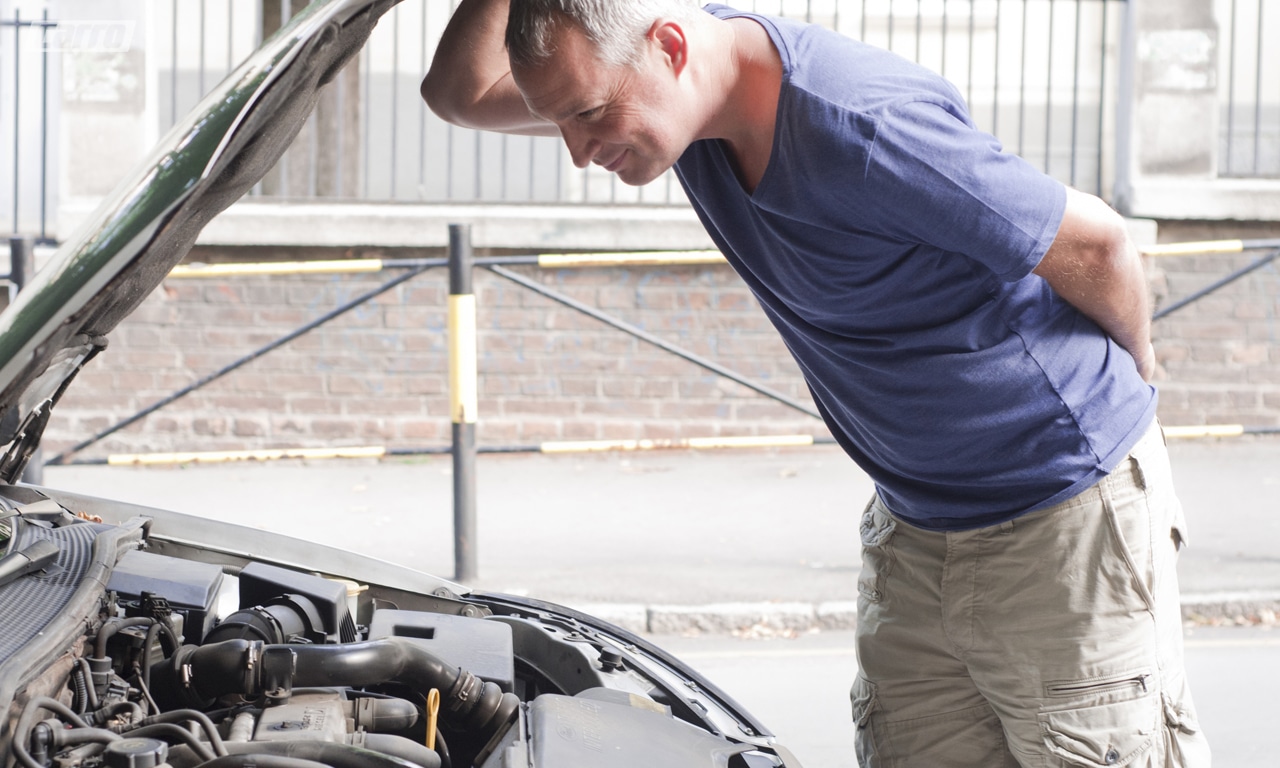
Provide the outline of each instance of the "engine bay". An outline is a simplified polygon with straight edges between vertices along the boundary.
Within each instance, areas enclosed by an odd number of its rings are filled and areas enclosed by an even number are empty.
[[[632,634],[559,606],[503,595],[458,594],[443,586],[426,593],[346,574],[300,569],[235,551],[236,526],[226,526],[219,544],[199,544],[189,538],[195,519],[74,497],[59,499],[17,485],[0,489],[0,703],[7,709],[0,726],[0,750],[5,768],[131,768],[383,766],[434,768],[563,768],[627,766],[770,768],[796,764],[786,751],[727,697],[682,664]]]

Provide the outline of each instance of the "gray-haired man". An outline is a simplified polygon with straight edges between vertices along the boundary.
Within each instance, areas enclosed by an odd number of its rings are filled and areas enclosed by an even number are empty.
[[[434,110],[454,123],[492,130],[562,136],[577,166],[596,163],[632,184],[645,184],[673,166],[709,234],[753,291],[799,364],[830,431],[878,487],[862,518],[863,571],[859,581],[858,675],[852,694],[863,766],[1208,766],[1183,672],[1175,558],[1184,527],[1155,413],[1148,299],[1141,265],[1120,218],[1099,199],[1064,187],[1010,154],[975,128],[955,87],[896,56],[812,25],[678,0],[464,0],[445,34],[422,93]]]

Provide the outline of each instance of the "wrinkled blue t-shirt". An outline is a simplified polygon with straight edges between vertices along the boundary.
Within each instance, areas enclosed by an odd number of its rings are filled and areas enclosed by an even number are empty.
[[[712,5],[706,9],[721,18],[745,15],[764,26],[782,57],[783,73],[772,155],[754,193],[744,191],[724,142],[704,139],[690,146],[674,167],[707,231],[757,297],[802,369],[815,401],[835,439],[875,482],[880,496],[895,514],[926,529],[959,530],[994,524],[1069,498],[1096,482],[1123,458],[1155,416],[1156,391],[1140,379],[1131,356],[1032,272],[1055,238],[1067,197],[1062,185],[1012,154],[1003,153],[997,139],[976,129],[957,90],[939,76],[888,52],[822,28]]]

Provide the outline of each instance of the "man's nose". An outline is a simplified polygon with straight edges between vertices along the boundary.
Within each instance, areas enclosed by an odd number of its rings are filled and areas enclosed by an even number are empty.
[[[573,164],[578,168],[586,168],[591,162],[595,153],[595,144],[585,132],[579,129],[561,127],[561,134],[566,146],[570,153]]]

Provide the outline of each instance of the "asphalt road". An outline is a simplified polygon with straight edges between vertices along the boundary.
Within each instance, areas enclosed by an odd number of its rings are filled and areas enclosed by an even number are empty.
[[[477,469],[479,588],[529,595],[567,604],[624,603],[689,605],[741,601],[852,601],[859,562],[857,520],[873,486],[835,446],[769,451],[666,452],[562,455],[481,455]],[[151,468],[83,466],[45,468],[46,485],[224,519],[359,551],[448,578],[454,574],[451,460],[446,455],[393,460],[250,463]],[[1235,440],[1174,442],[1171,449],[1176,481],[1189,521],[1191,546],[1182,553],[1179,569],[1184,594],[1249,593],[1280,595],[1280,438],[1240,438]]]

